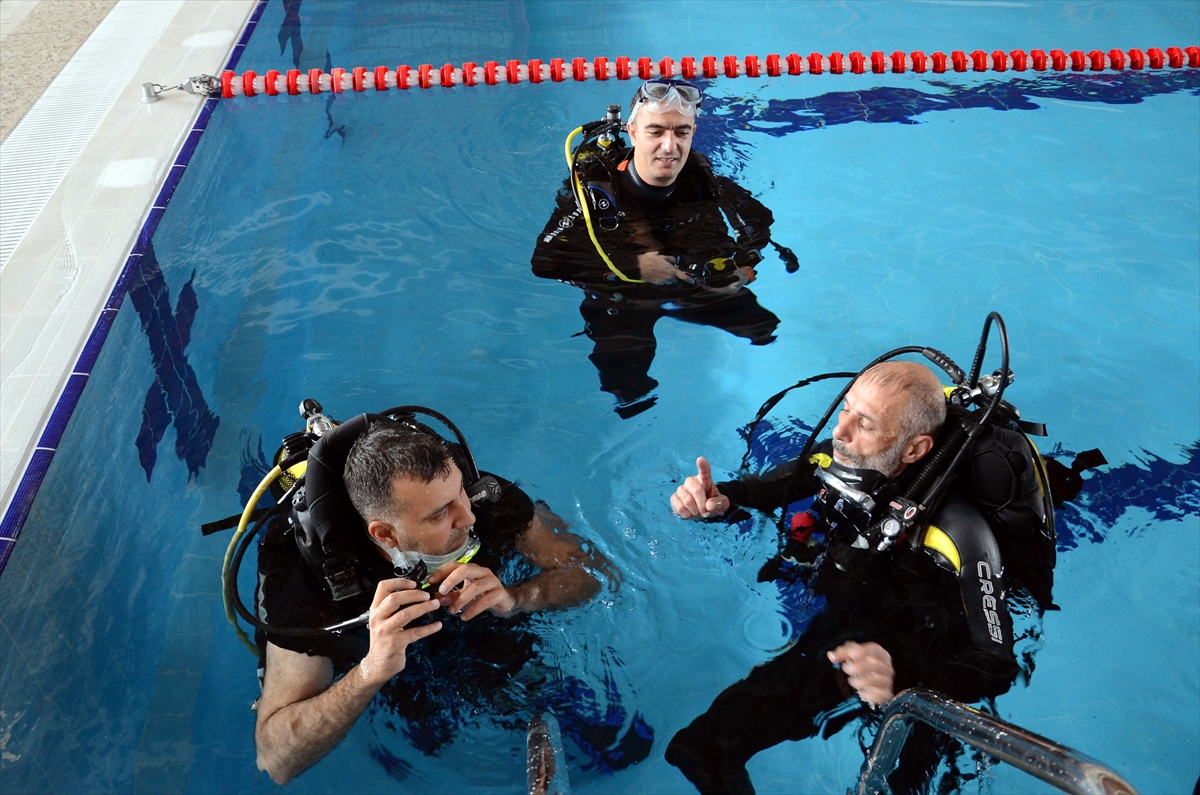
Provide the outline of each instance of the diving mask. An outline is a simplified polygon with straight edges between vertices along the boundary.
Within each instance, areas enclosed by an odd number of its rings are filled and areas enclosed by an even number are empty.
[[[698,86],[684,81],[661,79],[654,79],[644,82],[635,97],[628,122],[632,123],[638,111],[643,105],[647,105],[653,113],[664,113],[674,110],[686,116],[695,117],[703,98],[703,92]]]

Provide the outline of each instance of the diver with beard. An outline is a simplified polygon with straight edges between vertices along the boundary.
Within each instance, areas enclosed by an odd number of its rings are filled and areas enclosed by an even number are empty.
[[[1018,674],[1009,604],[1018,588],[1028,588],[1039,610],[1052,608],[1053,517],[1039,456],[1019,428],[1015,410],[996,423],[992,411],[1012,409],[997,396],[998,375],[976,378],[980,353],[970,382],[942,353],[912,347],[956,374],[957,388],[943,388],[929,368],[915,363],[877,360],[848,386],[831,440],[815,445],[813,441],[833,412],[832,405],[799,457],[764,475],[715,484],[705,458],[671,497],[672,510],[682,519],[728,520],[742,507],[770,513],[815,495],[815,513],[797,513],[780,555],[763,567],[759,580],[796,578],[826,602],[792,647],[722,692],[705,712],[674,736],[665,755],[702,793],[753,793],[745,765],[756,753],[783,742],[830,734],[888,702],[898,691],[918,685],[970,704],[1006,693]],[[923,791],[942,760],[958,753],[926,727],[917,725],[888,781],[895,793]],[[987,412],[965,412],[963,400],[987,401],[989,388],[994,399]]]
[[[586,545],[543,503],[534,503],[518,485],[478,469],[462,435],[445,416],[421,407],[402,407],[337,423],[325,417],[316,401],[305,401],[306,431],[285,438],[273,469],[248,504],[226,560],[227,615],[234,609],[257,630],[262,694],[255,705],[258,766],[282,785],[331,752],[375,699],[387,710],[405,719],[409,739],[422,753],[433,754],[454,738],[458,723],[490,713],[503,725],[519,727],[525,710],[554,710],[564,729],[601,770],[613,771],[646,758],[653,732],[637,714],[623,737],[617,737],[627,715],[616,703],[598,712],[589,687],[538,662],[538,638],[523,618],[529,613],[567,608],[590,600],[601,588],[595,572],[615,573],[603,555]],[[236,594],[237,571],[246,548],[258,533],[246,533],[253,505],[269,483],[278,504],[261,517],[256,608],[252,614]],[[426,414],[452,429],[459,442],[452,445],[414,417]]]
[[[742,187],[726,177],[715,175],[707,158],[691,148],[703,92],[696,86],[683,81],[658,79],[645,82],[634,95],[626,129],[633,147],[622,145],[619,106],[610,106],[606,119],[578,128],[567,140],[582,132],[585,139],[568,159],[571,172],[557,198],[557,207],[539,238],[532,259],[533,272],[539,277],[559,280],[581,288],[585,294],[580,310],[593,350],[589,357],[599,372],[601,389],[617,398],[616,414],[629,419],[654,405],[656,398],[649,394],[659,383],[648,374],[656,352],[655,323],[663,317],[719,328],[759,346],[771,343],[779,321],[745,286],[754,281],[764,246],[775,245],[791,273],[798,268],[794,253],[770,240],[771,212]]]

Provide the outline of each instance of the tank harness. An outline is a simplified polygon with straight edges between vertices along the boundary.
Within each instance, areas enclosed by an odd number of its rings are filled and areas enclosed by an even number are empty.
[[[274,466],[259,483],[238,518],[237,529],[226,550],[222,570],[223,595],[226,617],[244,644],[258,656],[257,647],[237,622],[237,616],[269,635],[308,636],[338,633],[368,623],[369,611],[346,621],[323,627],[273,627],[263,621],[244,605],[238,592],[237,579],[245,552],[273,518],[285,515],[301,557],[325,587],[332,601],[345,603],[368,592],[375,584],[365,564],[381,557],[368,536],[364,520],[353,507],[341,476],[353,444],[374,421],[395,421],[420,432],[439,435],[415,418],[418,414],[434,418],[454,434],[460,454],[453,457],[463,471],[463,486],[473,507],[495,504],[500,499],[501,485],[495,477],[480,473],[463,433],[444,415],[431,409],[415,405],[395,407],[376,414],[362,414],[341,424],[329,418],[316,400],[306,399],[299,408],[306,425],[305,430],[286,436],[274,457]],[[429,572],[422,560],[409,570],[395,570],[395,576],[413,579],[422,588],[429,587]],[[472,539],[456,562],[468,562],[481,547],[472,533]],[[258,500],[270,489],[275,505],[255,511]],[[230,519],[204,526],[205,535],[233,525]]]

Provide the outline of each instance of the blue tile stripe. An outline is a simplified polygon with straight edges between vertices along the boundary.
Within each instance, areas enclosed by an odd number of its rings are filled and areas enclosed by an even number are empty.
[[[0,522],[0,575],[2,575],[57,449],[127,292],[130,278],[151,240],[161,218],[180,181],[219,100],[210,97],[203,105],[188,136],[183,143],[144,223],[133,247],[45,427],[29,463],[22,475],[12,500]],[[225,70],[235,70],[246,45],[265,9],[268,0],[259,0],[225,66]]]

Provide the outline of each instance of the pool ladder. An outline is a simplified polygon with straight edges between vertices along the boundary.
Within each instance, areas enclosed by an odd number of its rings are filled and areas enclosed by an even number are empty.
[[[847,795],[873,795],[890,792],[886,779],[893,769],[914,721],[920,721],[943,733],[1024,771],[1073,795],[1138,795],[1133,787],[1114,771],[1085,755],[993,716],[988,715],[929,691],[911,688],[899,694],[891,703],[865,761],[856,788]]]

